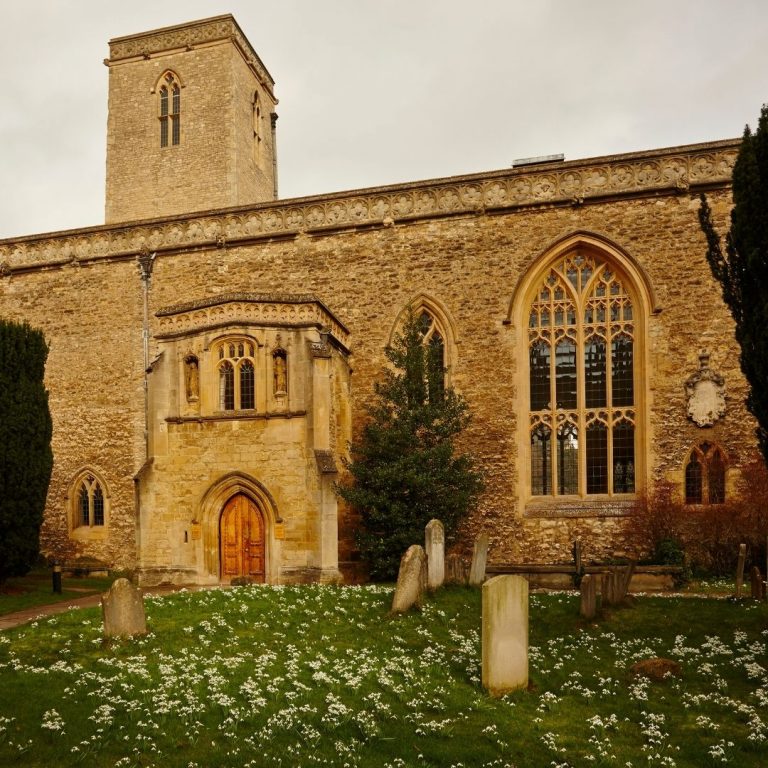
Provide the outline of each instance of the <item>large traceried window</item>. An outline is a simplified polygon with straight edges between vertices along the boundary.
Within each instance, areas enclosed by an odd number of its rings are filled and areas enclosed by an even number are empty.
[[[532,496],[580,496],[633,494],[635,490],[636,403],[635,388],[635,331],[633,302],[624,280],[610,265],[590,253],[572,252],[560,260],[547,272],[529,306],[528,321],[530,479]]]
[[[180,101],[181,91],[178,79],[172,72],[167,72],[163,77],[158,91],[159,97],[160,143],[161,147],[175,146],[180,144],[181,130],[181,116]]]
[[[250,410],[255,408],[255,379],[254,344],[251,340],[239,339],[225,342],[219,346],[218,351],[219,408],[223,411],[244,410]]]

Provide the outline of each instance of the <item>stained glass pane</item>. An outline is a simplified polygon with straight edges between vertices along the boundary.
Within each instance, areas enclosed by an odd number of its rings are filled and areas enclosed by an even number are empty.
[[[90,525],[90,507],[88,490],[85,485],[81,485],[79,492],[78,506],[79,510],[80,524],[86,526]]]
[[[97,484],[93,492],[93,526],[104,526],[104,499],[101,487]]]
[[[587,408],[605,407],[607,395],[606,344],[601,337],[593,337],[586,341],[584,353],[585,381],[585,402]]]
[[[220,369],[220,406],[222,410],[234,410],[234,370],[232,366],[229,362],[224,362]]]
[[[173,86],[172,105],[172,110],[173,114],[179,114],[180,110],[180,90],[177,84]]]
[[[634,426],[628,422],[621,422],[614,426],[613,435],[613,493],[633,493],[635,489],[634,433]]]
[[[568,338],[559,342],[556,347],[556,369],[555,373],[556,379],[556,392],[557,408],[568,409],[576,409],[577,401],[576,350],[576,344]]]
[[[160,90],[160,116],[168,116],[168,90],[164,85]]]
[[[621,336],[613,339],[612,344],[612,406],[617,407],[632,405],[634,401],[633,384],[633,344],[631,339],[625,336]]]
[[[709,461],[708,468],[709,503],[714,504],[720,504],[725,502],[725,467],[719,451],[716,449]]]
[[[602,494],[608,492],[608,431],[606,425],[599,423],[594,423],[586,429],[586,461],[587,483],[587,494]]]
[[[530,409],[534,411],[542,410],[548,407],[551,399],[550,386],[550,345],[544,341],[540,340],[532,345],[529,352],[530,362],[529,370],[530,374]]]
[[[253,409],[255,406],[254,393],[254,368],[252,363],[247,359],[240,367],[240,409]]]
[[[168,117],[160,119],[160,141],[161,147],[168,147]]]
[[[558,493],[561,495],[574,494],[578,493],[578,431],[576,427],[567,423],[558,430],[557,441],[557,461]]]
[[[691,457],[685,470],[685,491],[687,504],[700,504],[702,501],[702,468],[697,455],[694,453]]]
[[[546,495],[551,494],[552,485],[550,452],[551,440],[551,432],[549,428],[543,425],[538,425],[531,433],[531,489],[533,495]]]
[[[175,115],[171,117],[172,125],[172,144],[175,146],[180,144],[180,115]]]

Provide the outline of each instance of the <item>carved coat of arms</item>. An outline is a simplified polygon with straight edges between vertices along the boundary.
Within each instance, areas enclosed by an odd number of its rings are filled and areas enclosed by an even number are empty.
[[[685,383],[686,394],[688,399],[687,414],[699,427],[709,427],[726,414],[725,389],[725,383],[724,378],[708,366],[709,355],[703,353],[700,357],[700,368]]]

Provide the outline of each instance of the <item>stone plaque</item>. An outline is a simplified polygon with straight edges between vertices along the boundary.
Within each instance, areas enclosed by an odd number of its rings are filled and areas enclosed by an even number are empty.
[[[688,399],[687,412],[689,418],[700,427],[709,427],[714,425],[716,421],[724,416],[726,411],[724,378],[708,367],[709,355],[702,352],[700,356],[700,369],[687,380],[685,385],[686,393]]]

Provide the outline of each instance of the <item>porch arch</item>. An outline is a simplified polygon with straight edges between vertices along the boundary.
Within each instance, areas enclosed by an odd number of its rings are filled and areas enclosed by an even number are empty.
[[[204,567],[207,576],[219,578],[221,573],[220,550],[220,517],[226,503],[237,494],[242,494],[254,502],[263,516],[265,527],[265,582],[276,583],[279,558],[279,542],[275,536],[275,525],[282,522],[274,498],[261,482],[245,473],[233,472],[220,478],[210,486],[200,501],[198,518],[201,523]]]

